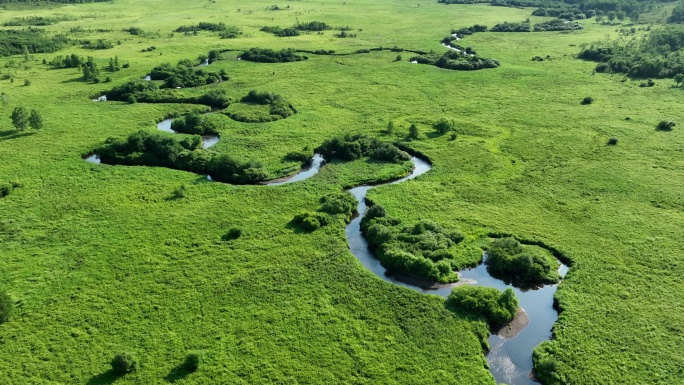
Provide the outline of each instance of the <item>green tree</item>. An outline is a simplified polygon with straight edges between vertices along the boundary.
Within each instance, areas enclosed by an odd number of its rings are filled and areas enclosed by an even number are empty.
[[[616,12],[616,17],[619,21],[623,21],[626,17],[626,15],[625,11],[621,10],[620,10]]]
[[[391,121],[389,121],[387,126],[386,133],[388,135],[392,135],[394,132],[394,123]]]
[[[674,80],[678,86],[684,81],[684,74],[680,73],[679,73],[675,75],[673,79],[675,79]]]
[[[630,13],[629,17],[632,23],[636,24],[638,21],[640,16],[639,12],[635,10]]]
[[[32,109],[28,120],[29,124],[31,128],[37,131],[43,128],[43,120],[41,115],[39,111]]]
[[[415,124],[411,124],[411,125],[409,128],[409,133],[408,137],[412,139],[418,139],[419,135],[419,132],[417,127]]]
[[[11,115],[12,123],[17,130],[21,131],[25,130],[28,124],[29,114],[25,107],[15,107]]]
[[[610,11],[607,13],[607,17],[610,23],[612,24],[615,19],[616,19],[617,15],[615,11]]]
[[[83,74],[83,79],[86,81],[92,81],[96,79],[99,74],[99,71],[96,65],[95,65],[93,57],[88,57],[87,61],[83,64],[82,68]]]
[[[25,62],[29,62],[31,58],[30,57],[30,53],[27,46],[25,45],[23,45],[22,48],[22,53]]]

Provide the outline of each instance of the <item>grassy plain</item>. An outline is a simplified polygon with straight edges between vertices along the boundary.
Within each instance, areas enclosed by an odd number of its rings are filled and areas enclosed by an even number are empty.
[[[525,20],[532,10],[475,5],[447,6],[435,2],[293,1],[285,11],[268,11],[272,1],[142,2],[119,0],[112,3],[0,11],[0,22],[22,16],[63,14],[81,18],[48,27],[58,33],[80,26],[87,31],[70,37],[122,41],[109,50],[89,51],[74,46],[61,52],[94,56],[103,67],[115,55],[130,67],[110,75],[113,83],[85,84],[76,69],[52,70],[40,62],[57,54],[36,55],[25,67],[21,57],[1,58],[0,65],[14,59],[19,68],[0,68],[17,79],[0,81],[0,90],[9,96],[9,105],[0,107],[0,182],[17,181],[24,185],[0,201],[0,283],[20,305],[14,320],[0,326],[0,384],[106,384],[114,381],[107,363],[120,349],[136,352],[144,366],[116,384],[185,383],[439,383],[492,384],[479,347],[483,324],[445,309],[442,298],[423,295],[385,283],[363,269],[347,248],[343,222],[307,234],[294,231],[286,225],[297,212],[317,209],[319,196],[376,176],[400,172],[402,167],[360,162],[330,165],[311,180],[281,187],[237,186],[207,182],[198,175],[160,168],[92,165],[80,158],[109,136],[124,136],[192,106],[90,102],[89,98],[132,78],[142,78],[154,65],[196,57],[213,49],[234,49],[210,68],[227,70],[232,80],[219,86],[237,100],[252,89],[282,94],[299,112],[287,119],[258,125],[227,121],[216,150],[263,162],[273,178],[292,172],[298,165],[281,159],[288,152],[318,145],[325,139],[344,132],[380,135],[391,119],[397,128],[392,140],[402,140],[411,122],[417,124],[424,138],[408,145],[430,156],[434,170],[412,181],[371,190],[370,198],[407,223],[425,218],[466,232],[471,240],[494,230],[542,240],[566,252],[575,263],[556,294],[562,311],[550,347],[560,384],[684,384],[684,333],[682,259],[684,135],[677,127],[671,132],[655,132],[655,123],[664,119],[684,122],[682,91],[663,79],[650,89],[618,76],[591,74],[594,64],[573,59],[581,44],[616,35],[615,27],[582,21],[587,29],[570,33],[474,34],[461,43],[503,64],[497,69],[460,73],[406,62],[387,51],[348,56],[310,56],[308,62],[265,64],[237,61],[237,52],[253,47],[337,50],[344,53],[379,46],[442,51],[439,41],[455,27]],[[286,26],[313,20],[354,28],[357,38],[338,39],[329,31],[282,39],[258,30],[263,25]],[[16,135],[8,118],[15,105],[41,109],[47,127],[37,134]],[[173,28],[204,21],[241,26],[243,36],[225,40],[205,31],[196,36],[170,35]],[[189,350],[204,350],[208,360],[192,375],[177,369]],[[458,140],[432,134],[430,124],[443,116],[457,121]],[[241,238],[227,242],[220,239],[232,226],[244,230]],[[152,33],[151,38],[131,35],[120,30],[135,26]],[[172,199],[174,190],[186,185],[185,198]],[[590,106],[579,105],[585,95],[596,99]],[[619,138],[618,146],[605,146],[611,135]],[[534,55],[553,57],[543,62],[530,61]]]

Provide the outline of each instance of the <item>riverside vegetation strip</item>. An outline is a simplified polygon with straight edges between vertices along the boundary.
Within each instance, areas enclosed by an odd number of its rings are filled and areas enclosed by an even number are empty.
[[[532,9],[408,2],[385,4],[361,0],[353,5],[330,2],[293,2],[288,10],[273,11],[264,2],[210,3],[120,1],[59,7],[70,19],[46,27],[50,36],[76,29],[80,39],[114,41],[113,48],[91,51],[73,45],[54,53],[1,58],[0,90],[8,96],[0,119],[0,173],[3,183],[16,181],[23,186],[0,200],[0,284],[16,304],[13,318],[0,326],[1,383],[110,383],[109,362],[118,351],[134,351],[142,366],[116,383],[160,383],[176,379],[188,351],[203,350],[206,357],[197,371],[182,378],[185,383],[205,383],[216,377],[231,382],[493,383],[483,363],[480,341],[486,325],[444,308],[444,300],[388,285],[364,270],[347,249],[342,221],[305,234],[286,227],[301,210],[316,211],[322,196],[372,179],[385,180],[404,172],[403,166],[362,160],[327,164],[314,179],[276,188],[206,183],[195,174],[155,167],[100,167],[79,159],[108,137],[126,137],[173,113],[201,112],[196,104],[94,103],[87,98],[147,74],[150,68],[205,54],[213,49],[233,48],[237,54],[211,64],[210,71],[226,70],[232,80],[202,87],[200,92],[219,89],[236,101],[253,90],[278,94],[297,107],[297,114],[271,123],[228,122],[220,131],[221,141],[212,147],[242,160],[257,159],[271,176],[292,175],[301,164],[283,157],[342,133],[363,133],[393,141],[403,140],[414,123],[420,136],[409,145],[430,157],[435,168],[415,183],[374,188],[368,196],[406,224],[426,219],[460,229],[471,242],[493,231],[542,240],[571,255],[574,267],[556,292],[561,313],[553,339],[538,350],[537,361],[550,374],[546,383],[682,384],[682,295],[684,291],[680,237],[683,224],[681,130],[655,131],[658,121],[682,121],[680,90],[659,79],[653,88],[616,76],[591,73],[596,64],[575,59],[581,45],[618,37],[617,27],[580,19],[585,29],[568,33],[478,33],[467,37],[467,45],[502,64],[494,70],[460,72],[412,65],[389,50],[349,56],[310,55],[307,61],[259,64],[235,59],[249,47],[350,52],[379,46],[443,52],[439,39],[457,28],[529,19],[534,25],[553,18],[530,16]],[[295,26],[297,19],[353,27],[356,39],[337,39],[331,31],[282,38],[258,30],[265,25]],[[111,84],[81,82],[78,69],[49,69],[41,60],[69,54],[92,56]],[[45,124],[41,133],[16,134],[11,128],[9,114],[16,105],[41,110]],[[244,32],[235,39],[221,39],[217,32],[171,33],[176,28],[202,22],[233,24]],[[30,16],[50,16],[54,9],[3,9],[0,22]],[[442,117],[455,120],[457,139],[435,133],[430,126]],[[102,70],[114,56],[131,66],[112,73]],[[160,33],[158,37],[135,36],[123,31],[132,27]],[[221,239],[232,227],[243,230],[239,239]],[[391,120],[396,128],[390,136],[383,132]],[[620,138],[616,146],[604,145],[610,136]],[[595,102],[583,106],[578,102],[589,95]],[[554,59],[530,62],[535,55]],[[183,89],[188,98],[202,94]]]

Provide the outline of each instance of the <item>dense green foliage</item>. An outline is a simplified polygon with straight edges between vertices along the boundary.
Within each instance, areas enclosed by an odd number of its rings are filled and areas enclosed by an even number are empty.
[[[475,54],[462,51],[450,50],[440,56],[437,54],[430,54],[412,57],[409,61],[414,61],[421,64],[430,64],[444,69],[464,71],[485,69],[490,68],[496,68],[501,64],[497,60],[481,58]]]
[[[496,25],[490,29],[490,32],[531,32],[531,27],[529,21],[518,23],[512,23],[506,22]]]
[[[487,249],[487,256],[485,263],[491,275],[507,282],[511,282],[517,286],[531,286],[548,283],[557,283],[561,278],[557,272],[558,263],[553,259],[551,255],[544,255],[543,250],[538,248],[527,247],[527,250],[514,237],[495,239]]]
[[[114,44],[109,41],[107,41],[102,39],[99,39],[95,40],[84,40],[80,42],[82,48],[87,49],[96,50],[109,49],[113,48]]]
[[[533,28],[534,32],[559,31],[572,30],[580,30],[584,28],[581,24],[574,22],[570,22],[566,20],[562,19],[554,19],[549,21],[535,24]]]
[[[597,61],[596,72],[622,73],[635,78],[668,78],[673,77],[677,74],[684,72],[684,63],[679,52],[684,45],[684,26],[669,26],[664,28],[654,29],[648,36],[641,39],[635,44],[623,44],[618,41],[595,43],[580,52],[578,57],[585,60]]]
[[[167,63],[154,67],[150,73],[151,80],[164,80],[162,88],[174,88],[197,87],[221,82],[230,79],[226,72],[212,71],[207,70],[202,67],[196,67],[186,61],[181,61],[175,66]]]
[[[199,174],[209,175],[216,181],[238,184],[253,184],[265,180],[268,176],[260,163],[252,161],[241,163],[235,160],[226,154],[219,154],[201,149],[201,136],[193,136],[182,138],[175,135],[158,132],[139,131],[123,139],[110,138],[94,151],[103,163],[117,165],[157,166],[193,172]]]
[[[311,22],[298,23],[293,27],[298,30],[309,31],[322,31],[332,29],[332,27],[323,22],[315,21],[309,21]]]
[[[52,59],[49,63],[52,67],[57,68],[78,68],[82,65],[88,60],[73,53],[69,55],[59,55]]]
[[[453,308],[475,314],[481,317],[489,324],[491,329],[495,330],[514,318],[518,311],[519,303],[512,289],[508,288],[503,292],[493,288],[478,286],[462,286],[454,289],[447,299],[447,304]]]
[[[202,31],[221,32],[231,30],[240,30],[234,26],[229,26],[222,22],[216,23],[205,22],[201,22],[196,25],[187,25],[181,26],[175,29],[174,32],[189,32]]]
[[[260,29],[260,30],[266,32],[272,33],[275,35],[280,37],[299,36],[300,34],[299,30],[293,27],[283,28],[276,26],[273,27],[269,26],[265,26]]]
[[[287,49],[283,49],[279,51],[275,51],[271,49],[255,48],[251,48],[240,55],[241,60],[266,63],[271,63],[290,62],[306,60],[308,59],[308,57],[297,54],[295,50],[291,48]]]
[[[202,354],[199,352],[191,352],[186,355],[186,357],[183,366],[188,372],[194,372],[198,370],[200,365],[202,361]]]
[[[43,29],[27,28],[29,29],[17,30],[13,29],[7,30],[0,30],[0,56],[18,55],[23,52],[24,47],[27,47],[30,53],[50,53],[55,52],[63,48],[68,44],[68,38],[64,35],[59,35],[49,36]]]
[[[67,21],[73,19],[63,15],[60,16],[57,15],[53,16],[37,16],[19,17],[2,23],[3,26],[45,26],[55,24],[62,21]]]
[[[365,156],[378,160],[399,163],[406,161],[410,159],[410,155],[391,144],[381,141],[376,138],[370,138],[362,134],[347,135],[326,140],[315,151],[328,160],[335,158],[347,161],[351,161],[359,159]]]
[[[488,29],[488,27],[484,25],[480,25],[476,24],[475,25],[458,29],[452,30],[452,34],[456,34],[460,37],[471,35],[478,32],[486,32]]]
[[[133,372],[137,370],[139,365],[137,358],[132,354],[128,352],[123,352],[118,354],[112,359],[111,363],[111,367],[114,374],[119,375],[124,375]]]
[[[669,24],[670,23],[684,23],[684,2],[682,1],[678,1],[674,9],[672,11],[671,15],[668,19]]]
[[[401,226],[400,219],[388,217],[385,210],[379,205],[373,205],[368,210],[361,223],[361,229],[364,236],[380,261],[390,272],[414,276],[434,282],[457,282],[458,277],[454,270],[465,267],[458,264],[457,259],[459,251],[454,247],[464,239],[464,235],[457,231],[445,229],[441,226],[431,221],[425,220],[420,221],[411,226]]]
[[[190,113],[174,120],[171,125],[171,129],[177,132],[186,134],[197,135],[214,135],[218,134],[221,127],[220,121],[215,119],[215,115],[211,115],[195,113]]]

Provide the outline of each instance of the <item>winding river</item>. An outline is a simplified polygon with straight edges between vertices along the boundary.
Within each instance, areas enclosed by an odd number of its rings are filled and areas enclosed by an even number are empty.
[[[508,287],[512,287],[529,319],[529,324],[516,335],[508,339],[493,333],[489,338],[490,350],[486,356],[492,374],[497,382],[512,385],[526,385],[537,384],[531,378],[533,348],[551,337],[551,328],[559,316],[552,306],[557,285],[547,285],[537,289],[523,290],[511,286],[488,275],[484,263],[475,268],[459,272],[460,281],[504,290]],[[425,288],[404,282],[391,275],[372,254],[360,230],[360,223],[367,209],[365,198],[368,190],[382,185],[402,183],[425,173],[431,169],[431,164],[414,156],[411,160],[415,166],[412,172],[406,177],[380,185],[356,187],[348,190],[358,201],[357,211],[359,215],[346,226],[346,234],[351,252],[357,257],[364,267],[386,281],[427,294],[436,294],[446,298],[452,291],[454,285],[437,288]],[[560,264],[559,273],[564,276],[568,269],[566,265]]]
[[[494,334],[489,337],[490,350],[486,355],[490,370],[497,383],[505,383],[511,385],[530,385],[537,384],[531,379],[533,349],[542,342],[551,338],[551,328],[559,316],[552,306],[557,285],[548,285],[535,289],[523,290],[509,285],[489,275],[484,264],[480,264],[478,267],[461,271],[459,284],[473,284],[496,288],[500,290],[512,287],[516,294],[530,322],[521,331],[510,338]],[[428,172],[432,168],[429,162],[413,156],[411,160],[415,167],[410,174],[402,178],[379,185],[364,185],[348,189],[358,202],[357,210],[358,214],[346,227],[345,231],[350,250],[366,268],[385,281],[427,294],[436,294],[446,298],[451,292],[455,285],[445,285],[427,288],[405,282],[390,274],[373,255],[360,229],[360,223],[367,210],[365,198],[369,190],[379,186],[402,183]],[[293,176],[261,183],[265,185],[276,186],[305,180],[315,175],[325,163],[324,158],[316,153],[310,163]],[[203,148],[210,147],[219,141],[219,136],[203,136]],[[158,123],[157,129],[168,132],[176,132],[171,129],[172,118]],[[90,162],[101,163],[97,155],[90,155],[84,159]],[[567,265],[561,264],[558,271],[564,277],[568,269]]]

